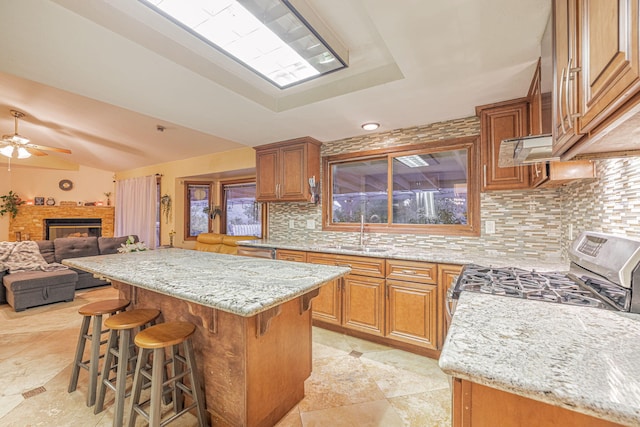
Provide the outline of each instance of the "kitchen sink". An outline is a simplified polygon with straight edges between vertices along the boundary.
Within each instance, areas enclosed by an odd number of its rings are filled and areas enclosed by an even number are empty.
[[[368,246],[352,245],[326,245],[319,248],[322,248],[340,250],[361,252],[368,253],[377,253],[388,252],[391,248],[383,247]]]

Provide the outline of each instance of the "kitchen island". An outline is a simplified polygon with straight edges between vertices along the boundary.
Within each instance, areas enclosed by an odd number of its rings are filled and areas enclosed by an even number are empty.
[[[526,300],[479,293],[462,292],[439,361],[440,366],[444,372],[454,377],[454,426],[510,425],[515,417],[526,420],[523,425],[604,426],[623,425],[640,426],[640,315],[616,312],[593,308]]]
[[[110,281],[135,308],[159,308],[165,321],[181,320],[194,323],[198,328],[193,338],[199,370],[205,385],[206,404],[213,425],[248,426],[272,426],[304,397],[304,380],[311,374],[311,325],[310,302],[318,294],[320,286],[349,272],[349,268],[305,264],[234,256],[180,249],[162,249],[150,251],[70,259],[63,261],[66,265],[91,272]]]

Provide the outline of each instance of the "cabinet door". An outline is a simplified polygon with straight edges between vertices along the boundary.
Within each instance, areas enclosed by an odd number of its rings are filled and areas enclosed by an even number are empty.
[[[308,184],[305,165],[306,163],[306,144],[302,143],[300,144],[293,144],[289,146],[281,148],[280,156],[282,165],[281,170],[282,175],[280,180],[279,199],[284,201],[289,200],[306,200]]]
[[[441,313],[442,325],[439,329],[438,345],[440,349],[444,343],[450,324],[449,316],[446,312],[447,308],[447,292],[454,282],[462,270],[462,266],[460,265],[438,264],[438,271],[439,295],[438,297],[439,309],[439,313]]]
[[[580,127],[583,132],[589,131],[609,115],[623,102],[640,89],[640,46],[638,42],[638,0],[582,0],[580,4],[579,34],[581,38],[582,55],[581,70],[584,95],[582,107],[583,113],[580,119]]]
[[[341,286],[343,279],[335,279],[330,282],[320,287],[319,295],[312,300],[312,315],[313,319],[317,319],[325,322],[340,325],[342,318],[341,314],[342,310],[342,297]]]
[[[306,262],[307,258],[306,252],[302,251],[288,250],[282,249],[278,249],[276,253],[276,259],[281,260],[299,262]]]
[[[384,336],[384,289],[385,279],[360,276],[348,275],[344,280],[344,317],[343,326],[348,328],[366,332],[370,334]]]
[[[386,284],[388,291],[388,329],[387,336],[397,340],[435,349],[437,348],[437,286],[433,285],[423,284],[393,280],[387,280]]]
[[[266,150],[261,150],[256,152],[256,200],[261,202],[264,201],[272,201],[277,200],[278,196],[277,192],[279,180],[279,160],[278,162],[279,153],[279,149],[268,149]]]
[[[553,13],[554,37],[553,71],[554,75],[553,100],[553,128],[554,144],[553,151],[554,155],[561,155],[582,136],[579,132],[576,118],[579,113],[577,109],[579,105],[580,87],[578,83],[577,66],[580,60],[578,47],[577,28],[578,0],[555,0]]]
[[[519,166],[502,168],[498,166],[500,144],[502,140],[520,136],[528,136],[528,107],[526,99],[507,103],[501,103],[494,107],[480,107],[481,131],[481,159],[483,166],[483,181],[482,190],[497,190],[520,189],[529,188],[529,166]]]

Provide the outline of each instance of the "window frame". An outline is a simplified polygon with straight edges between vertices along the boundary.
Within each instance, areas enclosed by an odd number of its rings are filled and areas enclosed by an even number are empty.
[[[220,217],[220,233],[226,234],[226,220],[227,212],[226,207],[225,186],[240,184],[256,184],[257,189],[257,178],[246,178],[244,179],[237,179],[220,181],[219,190],[220,192],[218,200],[220,200],[220,204],[222,211]],[[256,237],[256,239],[263,239],[267,238],[268,203],[260,202],[256,200],[256,203],[261,203],[261,230],[262,234],[261,237]]]
[[[208,199],[208,206],[211,206],[212,201],[213,189],[213,182],[209,181],[184,181],[184,236],[183,240],[188,241],[195,241],[197,238],[197,236],[190,236],[191,224],[191,218],[190,211],[191,207],[189,193],[189,185],[199,185],[203,186],[205,185],[209,186]],[[208,218],[207,232],[211,232],[212,228],[212,222],[210,218]]]
[[[388,191],[393,182],[393,158],[406,155],[436,153],[445,151],[462,150],[467,150],[467,224],[421,224],[365,223],[365,232],[372,232],[406,234],[433,234],[451,236],[480,236],[480,201],[481,183],[479,177],[480,166],[479,137],[474,136],[391,147],[365,151],[346,153],[323,157],[322,172],[323,179],[322,227],[323,231],[333,231],[356,232],[360,231],[360,223],[337,223],[331,221],[332,212],[333,186],[332,165],[339,163],[346,163],[354,161],[383,159],[387,160],[388,175],[387,198],[389,218],[392,222],[392,210],[393,196]]]

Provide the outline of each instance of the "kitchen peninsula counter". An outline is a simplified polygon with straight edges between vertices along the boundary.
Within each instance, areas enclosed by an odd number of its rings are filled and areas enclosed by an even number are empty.
[[[471,292],[462,292],[439,361],[440,367],[448,374],[460,379],[624,425],[640,426],[640,315],[609,311],[600,309],[526,300]]]
[[[311,374],[311,323],[310,304],[323,284],[349,273],[349,268],[286,262],[171,248],[148,251],[70,259],[64,260],[64,264],[109,279],[122,297],[130,299],[134,308],[159,308],[164,321],[182,320],[193,323],[198,327],[193,337],[199,372],[205,380],[206,405],[213,425],[272,426],[304,397],[304,380]]]

